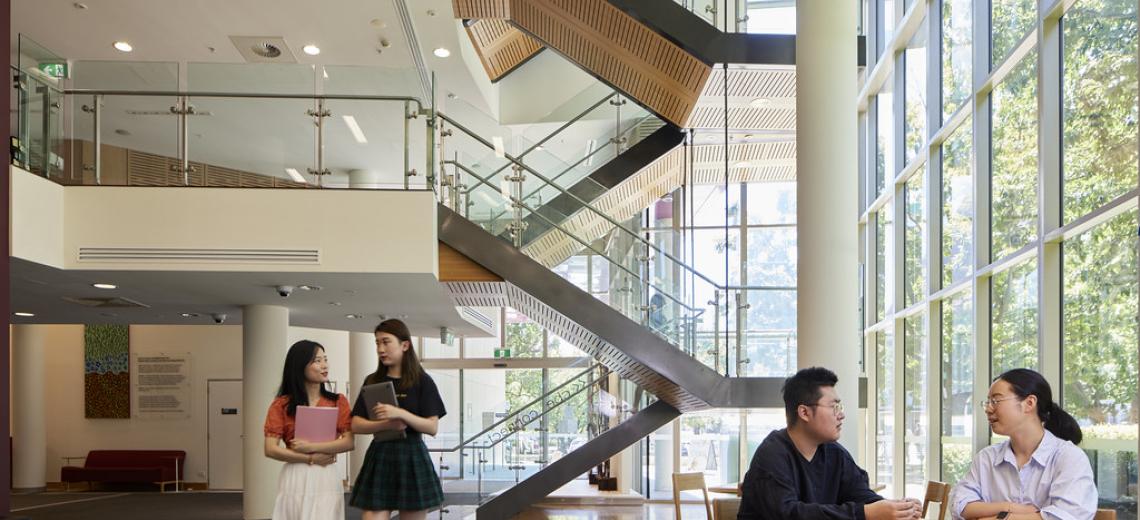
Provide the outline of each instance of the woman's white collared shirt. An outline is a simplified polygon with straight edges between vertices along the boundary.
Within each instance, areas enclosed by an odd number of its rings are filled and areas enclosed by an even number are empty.
[[[1019,469],[1009,441],[984,448],[974,458],[969,471],[955,486],[950,501],[953,519],[960,520],[963,509],[971,502],[1009,502],[1035,505],[1045,519],[1070,520],[1091,520],[1096,512],[1098,496],[1090,463],[1086,454],[1073,443],[1058,438],[1046,429],[1043,439],[1028,462]]]

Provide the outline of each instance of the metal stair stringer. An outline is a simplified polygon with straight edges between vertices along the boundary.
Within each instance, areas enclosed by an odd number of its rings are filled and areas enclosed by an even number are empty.
[[[521,512],[527,507],[606,460],[647,436],[681,415],[680,411],[663,401],[657,401],[638,412],[622,423],[610,429],[563,457],[481,505],[476,512],[477,520],[509,518]]]
[[[447,285],[459,305],[509,305],[580,348],[623,377],[632,381],[682,412],[694,411],[715,407],[781,407],[780,390],[783,378],[726,378],[655,334],[572,284],[529,257],[443,206],[439,206],[439,240],[503,278],[506,282],[452,282]]]

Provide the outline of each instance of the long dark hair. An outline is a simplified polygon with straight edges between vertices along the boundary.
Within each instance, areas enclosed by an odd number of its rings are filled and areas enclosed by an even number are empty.
[[[287,353],[283,370],[281,384],[277,393],[278,397],[289,396],[289,402],[287,408],[287,415],[295,416],[296,406],[309,406],[309,397],[306,385],[305,369],[316,357],[318,350],[325,351],[324,347],[318,343],[308,340],[302,340],[293,344]],[[327,390],[322,382],[319,387],[321,396],[335,402],[339,398],[336,394]]]
[[[419,384],[422,373],[422,368],[415,352],[414,343],[407,350],[403,352],[398,387],[403,390],[409,389]],[[395,336],[401,343],[405,341],[412,343],[410,332],[405,323],[398,319],[389,319],[382,322],[375,328],[374,333],[386,333]],[[378,360],[378,366],[376,371],[365,379],[365,385],[380,382],[387,374],[388,368]]]
[[[1041,374],[1033,370],[1020,368],[1007,371],[1000,375],[997,379],[1007,382],[1011,386],[1012,390],[1020,399],[1024,399],[1033,394],[1037,397],[1037,415],[1044,424],[1045,428],[1058,438],[1070,441],[1075,444],[1079,444],[1083,437],[1079,424],[1070,414],[1066,412],[1053,400],[1050,386]]]

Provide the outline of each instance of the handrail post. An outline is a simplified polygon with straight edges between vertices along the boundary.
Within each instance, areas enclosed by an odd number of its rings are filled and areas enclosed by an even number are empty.
[[[93,168],[96,186],[101,184],[101,136],[100,113],[100,107],[102,103],[102,95],[93,95],[92,107],[83,106],[84,111],[88,111],[92,114],[93,134],[93,157],[94,163]]]
[[[404,178],[403,189],[408,191],[409,187],[410,176],[415,174],[410,169],[410,121],[414,116],[410,111],[410,103],[406,101],[404,105],[403,122],[403,133],[404,163],[403,168]]]
[[[189,175],[191,170],[189,162],[188,116],[194,112],[193,107],[189,103],[189,99],[187,95],[183,94],[179,94],[175,105],[170,107],[170,112],[178,117],[178,164],[169,166],[169,171],[181,174],[183,186],[190,186]]]
[[[323,148],[324,150],[324,118],[331,116],[331,111],[325,107],[325,100],[322,96],[315,99],[315,108],[306,111],[306,114],[313,118],[316,131],[314,142],[316,163],[316,168],[307,171],[316,177],[318,189],[323,187],[323,177],[331,172],[324,167]]]

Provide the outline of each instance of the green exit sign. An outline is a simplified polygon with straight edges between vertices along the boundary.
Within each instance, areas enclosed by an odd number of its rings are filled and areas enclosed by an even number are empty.
[[[53,78],[62,79],[68,77],[68,68],[66,62],[46,62],[38,64],[38,69],[46,75]]]
[[[494,358],[499,359],[510,358],[510,349],[494,349]]]

